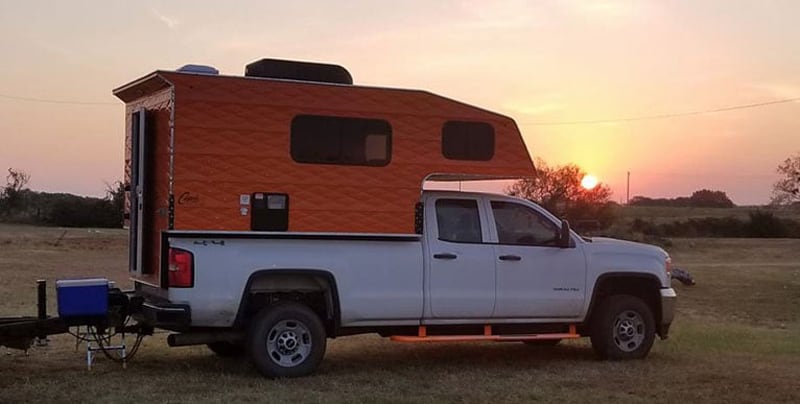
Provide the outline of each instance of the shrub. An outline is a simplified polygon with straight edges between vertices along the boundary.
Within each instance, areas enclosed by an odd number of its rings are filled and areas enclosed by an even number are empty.
[[[731,217],[717,218],[713,217],[699,218],[694,218],[683,221],[674,221],[670,223],[657,224],[637,218],[629,225],[629,231],[655,237],[726,237],[739,238],[743,237],[758,238],[800,238],[800,222],[789,219],[781,219],[768,212],[751,211],[747,220]]]

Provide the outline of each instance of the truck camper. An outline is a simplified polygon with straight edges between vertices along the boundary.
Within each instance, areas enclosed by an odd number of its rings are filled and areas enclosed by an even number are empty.
[[[98,348],[88,348],[88,364],[94,350],[118,349],[123,362],[137,351],[142,337],[157,328],[170,330],[169,346],[206,345],[219,356],[248,356],[263,376],[294,377],[312,373],[323,359],[328,338],[373,332],[399,342],[512,341],[551,346],[564,339],[588,337],[599,357],[615,360],[645,358],[657,337],[667,338],[674,315],[676,295],[671,286],[671,258],[662,248],[627,241],[579,236],[567,223],[531,201],[498,194],[424,190],[424,182],[522,178],[535,173],[528,150],[513,119],[424,91],[358,86],[344,67],[334,65],[266,59],[247,65],[245,76],[222,76],[212,67],[189,65],[175,71],[155,71],[113,91],[126,104],[125,181],[129,184],[125,217],[130,230],[130,270],[135,289],[122,292],[103,279],[65,280],[57,284],[60,318],[47,317],[44,282],[39,285],[39,316],[0,319],[0,345],[27,347],[35,336],[67,332],[69,326],[90,325]],[[134,347],[102,345],[118,332],[138,334]]]
[[[213,69],[188,68],[176,71],[155,71],[113,91],[126,104],[125,179],[131,190],[126,209],[132,236],[132,266],[141,277],[157,283],[161,255],[159,246],[164,230],[413,233],[415,208],[424,180],[454,180],[528,177],[534,170],[527,148],[513,119],[425,91],[352,85],[351,75],[343,68],[333,65],[266,59],[247,65],[245,76],[221,76]]]

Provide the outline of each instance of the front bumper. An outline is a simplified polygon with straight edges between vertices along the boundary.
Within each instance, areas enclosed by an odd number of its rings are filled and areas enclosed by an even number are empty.
[[[660,321],[658,325],[658,333],[661,338],[664,339],[668,338],[669,329],[674,318],[675,314],[677,295],[673,288],[662,288],[660,291],[660,302],[661,312]]]

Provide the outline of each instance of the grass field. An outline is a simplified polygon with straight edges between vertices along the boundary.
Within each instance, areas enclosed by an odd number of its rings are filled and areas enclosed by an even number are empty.
[[[198,402],[426,402],[716,402],[800,402],[800,240],[702,239],[678,239],[670,249],[676,266],[690,270],[698,281],[696,287],[675,286],[679,294],[679,312],[669,341],[658,341],[647,360],[619,363],[596,361],[586,340],[550,348],[533,348],[517,343],[494,343],[403,345],[372,336],[348,337],[330,341],[326,358],[316,375],[302,379],[274,381],[262,379],[246,361],[220,360],[204,347],[167,348],[164,333],[149,338],[127,370],[100,356],[91,372],[85,369],[85,352],[74,352],[74,341],[68,336],[54,336],[49,347],[32,349],[29,354],[0,348],[0,403],[29,402],[120,402],[125,403]],[[67,230],[0,225],[0,315],[35,314],[35,279],[47,277],[51,290],[56,277],[103,275],[127,285],[125,232],[114,230]]]

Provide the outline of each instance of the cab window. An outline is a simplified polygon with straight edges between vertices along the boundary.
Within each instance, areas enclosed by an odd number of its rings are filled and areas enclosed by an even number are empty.
[[[482,241],[480,219],[478,205],[476,200],[462,199],[440,199],[436,201],[436,213],[438,228],[438,236],[440,240],[455,242],[470,243],[479,243]]]
[[[498,242],[501,244],[543,246],[557,246],[560,231],[557,225],[537,211],[528,207],[517,203],[497,201],[492,201],[491,206],[498,236]]]

